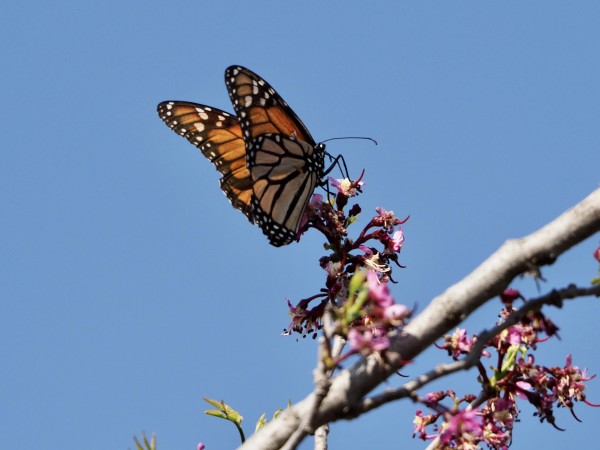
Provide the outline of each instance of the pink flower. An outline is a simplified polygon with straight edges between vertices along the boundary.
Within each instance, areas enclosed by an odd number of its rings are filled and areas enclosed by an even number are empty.
[[[433,439],[436,435],[428,435],[426,432],[426,427],[431,424],[435,422],[436,418],[435,414],[430,414],[423,416],[421,410],[417,410],[416,415],[413,421],[414,427],[413,437],[418,434],[420,439],[424,440]]]
[[[380,281],[378,276],[376,272],[371,269],[367,274],[367,279],[369,294],[369,298],[378,306],[382,308],[388,307],[394,304],[394,300],[391,296],[389,291],[388,284]]]
[[[405,305],[397,304],[393,304],[388,306],[384,308],[384,317],[390,321],[395,322],[400,321],[410,316],[411,312]]]
[[[197,450],[203,450],[205,449],[205,445],[201,442],[199,442],[197,448]]]
[[[430,392],[426,394],[426,398],[428,403],[432,404],[436,404],[440,402],[445,398],[449,396],[453,398],[453,394],[449,391],[433,391],[435,392]]]
[[[303,234],[306,230],[306,225],[312,217],[318,216],[323,205],[323,199],[322,195],[314,193],[307,207],[304,212],[303,216],[298,227],[299,235]]]
[[[388,211],[381,207],[377,207],[376,210],[379,215],[372,220],[377,225],[386,228],[392,227],[400,223],[399,219],[394,215],[393,211]]]
[[[370,248],[363,245],[359,245],[359,249],[362,250],[365,254],[363,258],[364,267],[371,271],[376,271],[382,273],[389,272],[390,268],[385,261],[385,258],[380,258],[380,253]]]
[[[511,345],[518,345],[522,343],[522,341],[523,327],[519,325],[514,325],[516,326],[509,327],[506,331],[506,341]]]
[[[342,263],[329,261],[325,264],[324,270],[327,272],[328,278],[335,279],[337,279],[341,277],[343,273],[343,267]]]
[[[314,194],[311,199],[310,201],[310,205],[314,207],[316,207],[320,206],[323,202],[323,196],[319,194]]]
[[[377,238],[385,247],[383,253],[388,255],[398,253],[401,251],[402,246],[405,239],[404,234],[401,228],[391,235],[387,233],[381,233]],[[387,231],[391,233],[391,229]]]
[[[474,344],[474,340],[468,337],[465,329],[457,328],[452,335],[445,335],[444,339],[444,343],[438,347],[447,350],[449,355],[451,355],[454,359],[458,359],[461,354],[468,354],[471,350]]]
[[[449,444],[453,440],[461,442],[466,441],[468,442],[473,440],[473,438],[479,438],[482,434],[482,426],[477,416],[477,411],[473,410],[463,410],[451,416],[447,423],[447,425],[440,435],[440,441],[445,444]]]
[[[497,449],[502,450],[508,450],[510,443],[512,439],[512,433],[510,428],[505,430],[494,423],[488,422],[485,426],[483,432],[484,436],[484,440],[488,447],[489,448]],[[479,446],[475,448],[480,448]]]
[[[515,390],[515,395],[520,398],[524,400],[528,400],[528,396],[524,393],[528,392],[532,389],[532,385],[530,383],[522,381],[517,381],[516,384],[518,388],[518,389]]]
[[[554,393],[558,398],[561,404],[571,409],[573,406],[573,401],[587,401],[584,392],[586,388],[584,382],[591,380],[595,375],[587,376],[587,369],[582,370],[577,366],[572,366],[572,355],[568,354],[566,360],[566,364],[563,368],[553,367],[548,369],[548,372],[552,374],[556,379],[556,386],[553,386]]]
[[[351,349],[356,352],[366,355],[375,352],[380,352],[386,350],[389,346],[390,342],[388,337],[384,335],[380,336],[376,336],[373,332],[367,330],[362,333],[353,328],[348,333],[348,341]]]
[[[330,184],[337,189],[339,193],[347,197],[352,197],[357,195],[357,191],[360,192],[360,187],[364,185],[364,182],[360,181],[352,181],[346,178],[344,179],[335,179],[331,177],[327,177]]]
[[[392,239],[393,245],[391,249],[394,252],[399,252],[405,239],[404,234],[402,228],[401,228],[393,234]]]
[[[505,427],[509,427],[514,421],[514,415],[516,410],[514,401],[504,398],[496,398],[488,402],[489,407],[492,412],[492,416],[495,421],[501,423]]]
[[[521,297],[521,295],[519,291],[511,288],[507,288],[500,296],[500,298],[503,303],[510,303],[512,304],[516,299]]]
[[[600,262],[600,244],[596,249],[593,254],[594,258],[599,262]]]

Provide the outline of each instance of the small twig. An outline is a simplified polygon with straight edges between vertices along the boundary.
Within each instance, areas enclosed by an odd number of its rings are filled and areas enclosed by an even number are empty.
[[[478,397],[471,402],[466,409],[469,410],[476,409],[490,398],[489,392],[487,390],[483,390],[479,393]]]
[[[438,446],[440,439],[438,435],[436,438],[432,440],[428,446],[427,446],[425,450],[435,450]]]
[[[312,424],[313,419],[323,400],[329,391],[330,385],[330,381],[333,370],[329,368],[326,362],[331,360],[331,353],[330,336],[332,319],[331,314],[331,307],[327,305],[323,318],[323,335],[319,339],[319,348],[317,365],[313,372],[313,376],[315,387],[312,405],[308,413],[303,416],[298,427],[283,447],[282,450],[290,450],[295,449],[306,436],[314,432],[314,428]],[[328,430],[320,430],[319,438],[315,435],[315,450],[327,449],[327,438]],[[318,441],[320,446],[316,446]],[[325,446],[323,448],[323,441]]]
[[[467,370],[474,366],[479,360],[483,350],[489,341],[506,329],[516,324],[527,316],[529,312],[540,309],[544,305],[550,305],[561,307],[564,300],[590,296],[600,296],[600,285],[584,288],[580,288],[572,285],[560,290],[553,290],[543,296],[528,301],[519,309],[515,311],[501,323],[488,330],[482,332],[478,337],[471,351],[462,360],[436,366],[435,368],[398,388],[386,389],[383,393],[363,400],[351,413],[351,417],[362,414],[389,402],[403,398],[410,397],[415,401],[419,401],[415,394],[416,390],[435,380],[452,373],[463,370]]]
[[[332,359],[337,360],[340,355],[341,355],[344,348],[346,344],[346,339],[338,335],[336,335],[333,340],[332,352],[331,353]]]
[[[328,442],[327,440],[329,429],[329,425],[325,424],[317,429],[315,432],[315,444],[314,446],[315,450],[327,450],[328,446]]]

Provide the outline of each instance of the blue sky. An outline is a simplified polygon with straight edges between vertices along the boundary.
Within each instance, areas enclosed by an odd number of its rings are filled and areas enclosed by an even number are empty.
[[[353,176],[366,169],[365,194],[360,199],[363,226],[378,205],[412,217],[405,227],[406,241],[401,260],[408,268],[396,273],[399,284],[391,289],[398,301],[423,308],[431,298],[464,276],[507,239],[526,235],[560,214],[598,186],[600,93],[600,3],[592,1],[426,2],[136,2],[9,2],[0,17],[2,163],[0,169],[2,247],[0,429],[4,448],[127,449],[142,430],[158,433],[159,449],[194,449],[199,440],[212,449],[233,448],[238,442],[234,427],[204,415],[203,396],[226,400],[243,414],[248,434],[259,416],[303,398],[310,391],[316,344],[279,336],[288,321],[285,298],[295,301],[318,292],[325,279],[317,260],[323,253],[319,236],[313,230],[298,244],[276,249],[229,204],[218,188],[217,173],[195,148],[166,128],[155,114],[156,103],[172,99],[191,100],[231,111],[222,71],[232,63],[247,66],[269,81],[301,117],[317,141],[333,137],[363,135],[379,140],[377,148],[364,141],[333,141],[327,147],[332,154],[343,153]],[[423,444],[410,438],[415,405],[401,401],[356,421],[332,424],[331,448],[421,449]],[[600,374],[600,355],[593,335],[599,311],[597,301],[584,298],[549,314],[561,327],[561,340],[540,351],[538,363],[560,365],[569,351],[576,363]],[[532,418],[532,410],[524,406],[512,449],[586,447],[595,442],[600,410],[579,406],[580,424],[563,411],[557,415],[564,434]],[[597,271],[591,255],[598,242],[597,236],[571,250],[545,271],[542,292],[574,282],[585,286]],[[496,321],[496,303],[478,310],[468,324],[474,333]],[[404,372],[411,377],[433,366],[443,355],[431,351]],[[470,374],[460,374],[436,388],[450,386],[462,393],[474,391]],[[515,283],[527,296],[538,294],[531,279]],[[600,384],[592,382],[588,397],[600,403]],[[405,380],[390,379],[392,387]]]

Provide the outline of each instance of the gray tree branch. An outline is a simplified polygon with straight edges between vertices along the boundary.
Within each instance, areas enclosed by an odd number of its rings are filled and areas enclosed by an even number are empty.
[[[439,338],[457,325],[482,304],[502,293],[516,276],[553,263],[559,255],[600,230],[600,188],[579,203],[539,230],[523,238],[508,240],[494,253],[469,275],[433,299],[429,305],[404,328],[403,332],[394,338],[384,364],[379,358],[367,358],[340,372],[333,380],[325,398],[321,400],[317,411],[313,411],[315,393],[310,394],[246,441],[241,449],[273,450],[282,448],[302,423],[302,419],[307,414],[312,415],[312,424],[315,428],[334,421],[354,417],[364,409],[363,398],[382,382],[402,367],[404,362],[414,359]]]

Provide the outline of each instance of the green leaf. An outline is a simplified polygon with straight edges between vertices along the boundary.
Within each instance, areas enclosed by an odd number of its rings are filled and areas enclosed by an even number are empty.
[[[224,412],[217,410],[208,410],[204,411],[205,414],[224,419],[229,420],[229,418]]]
[[[203,397],[203,400],[210,404],[216,408],[220,408],[224,405],[223,401],[219,401]]]
[[[258,420],[256,424],[255,431],[256,432],[260,430],[262,428],[267,424],[266,415],[266,413],[263,413]]]
[[[490,378],[490,386],[495,387],[497,382],[501,381],[514,367],[515,363],[518,353],[520,353],[525,357],[527,350],[526,346],[518,344],[514,344],[509,347],[500,370],[494,370],[495,374],[494,376]]]
[[[266,413],[263,413],[260,417],[257,422],[255,431],[257,431],[266,425],[268,422],[266,419]],[[284,410],[283,408],[279,408],[273,413],[273,417],[272,420],[274,420],[278,418],[278,417]],[[287,409],[291,409],[292,406],[291,399],[288,399]]]
[[[283,408],[279,408],[279,409],[275,411],[273,415],[273,419],[275,419],[284,411]]]
[[[222,401],[218,401],[211,399],[207,398],[203,398],[203,400],[215,407],[218,410],[209,410],[205,411],[205,414],[225,419],[230,421],[240,426],[244,418],[238,412],[226,404]]]
[[[152,436],[151,441],[148,441],[148,440],[144,432],[142,434],[142,438],[144,445],[143,447],[137,439],[138,438],[134,436],[134,440],[136,445],[136,449],[139,450],[156,450],[156,437],[154,433]]]
[[[245,439],[244,433],[241,424],[244,418],[239,413],[229,406],[222,401],[211,399],[204,397],[203,400],[218,409],[215,410],[209,410],[205,411],[205,414],[215,417],[224,419],[234,423],[240,435],[241,442],[244,443]]]
[[[357,271],[352,277],[349,282],[349,297],[352,297],[356,291],[357,292],[360,289],[363,283],[366,278],[366,273],[363,271]]]

